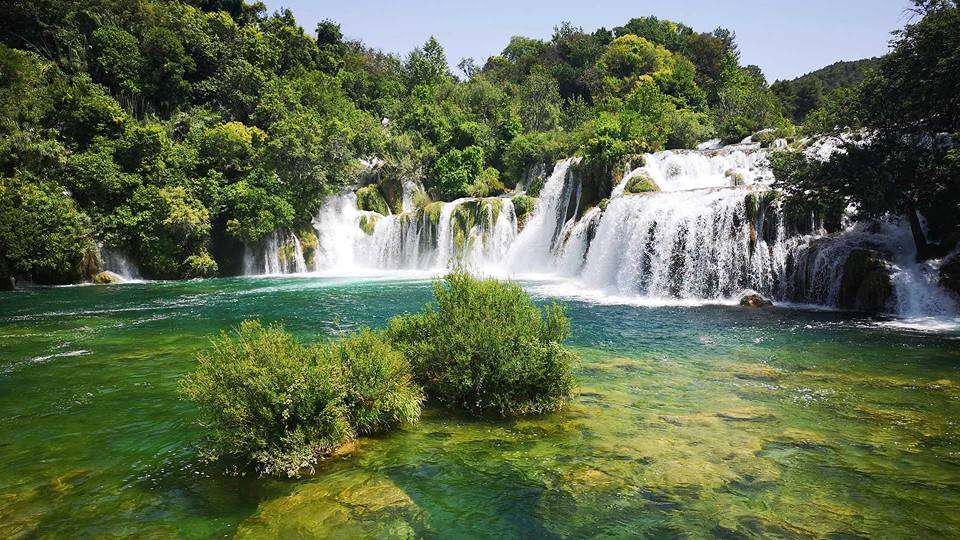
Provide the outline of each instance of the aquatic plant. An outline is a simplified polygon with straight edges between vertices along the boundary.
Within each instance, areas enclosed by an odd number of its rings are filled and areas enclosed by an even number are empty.
[[[387,333],[410,360],[416,380],[423,386],[428,396],[444,405],[478,415],[510,416],[528,413],[541,413],[560,409],[570,396],[573,384],[572,367],[578,356],[561,344],[570,334],[570,324],[561,305],[553,304],[541,311],[518,284],[474,277],[458,271],[434,285],[436,302],[417,314],[399,316],[390,321]]]
[[[241,468],[250,467],[260,474],[296,476],[359,434],[376,433],[419,418],[422,393],[412,382],[405,359],[377,334],[366,330],[342,339],[306,348],[279,325],[265,326],[256,321],[245,321],[233,335],[223,333],[214,340],[211,348],[198,354],[198,367],[181,381],[180,392],[198,405],[201,425],[209,429],[203,452],[206,459],[235,461]]]

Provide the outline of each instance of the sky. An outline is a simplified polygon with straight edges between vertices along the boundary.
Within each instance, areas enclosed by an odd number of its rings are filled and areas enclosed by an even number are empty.
[[[901,28],[909,21],[908,0],[729,0],[722,2],[703,0],[539,0],[527,1],[515,0],[463,1],[457,0],[389,1],[363,0],[265,0],[269,9],[290,8],[303,28],[312,35],[318,21],[329,19],[339,23],[345,38],[360,40],[371,47],[405,56],[411,49],[422,44],[433,34],[441,42],[452,68],[464,57],[473,57],[480,66],[489,56],[500,53],[513,35],[549,39],[555,26],[566,20],[590,32],[600,27],[612,28],[623,24],[631,18],[650,15],[682,22],[702,33],[723,26],[736,32],[743,64],[757,64],[770,81],[793,78],[840,60],[851,60],[881,55],[887,51],[892,31]]]

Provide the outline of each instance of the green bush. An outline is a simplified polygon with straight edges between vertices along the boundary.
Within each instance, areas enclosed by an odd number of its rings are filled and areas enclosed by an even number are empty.
[[[0,178],[0,267],[6,267],[14,274],[27,276],[41,283],[68,283],[84,278],[84,257],[93,247],[91,222],[88,216],[78,209],[74,201],[56,184],[45,182],[41,183],[19,178]]]
[[[390,321],[387,334],[410,360],[416,380],[423,386],[428,396],[446,406],[461,409],[473,414],[506,416],[529,413],[541,413],[560,409],[570,396],[573,384],[572,367],[578,356],[561,344],[569,336],[570,325],[562,307],[554,304],[541,311],[517,284],[487,279],[476,279],[464,273],[453,273],[435,284],[436,305],[429,306],[421,313],[396,317]]]
[[[371,434],[419,417],[422,396],[419,389],[410,383],[409,369],[402,356],[377,334],[365,330],[338,342],[329,342],[309,348],[300,344],[279,326],[265,326],[255,321],[246,321],[231,335],[224,333],[214,340],[212,347],[199,355],[197,369],[185,377],[181,384],[181,393],[197,404],[202,425],[210,430],[203,454],[208,460],[227,459],[252,468],[260,474],[296,476],[358,434]]]
[[[321,353],[331,355],[332,362],[341,367],[344,387],[343,401],[353,430],[358,434],[373,434],[393,428],[405,422],[411,422],[419,419],[423,397],[422,390],[412,382],[409,364],[402,354],[379,333],[364,329],[337,342],[331,342],[320,348]]]
[[[522,194],[514,197],[512,200],[516,217],[519,224],[523,224],[534,209],[536,202],[534,198],[527,195]]]

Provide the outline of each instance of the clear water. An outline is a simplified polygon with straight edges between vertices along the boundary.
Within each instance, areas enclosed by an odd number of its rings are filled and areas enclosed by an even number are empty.
[[[749,311],[730,306],[614,306],[566,300],[574,326],[572,344],[583,355],[577,397],[567,411],[555,415],[498,422],[467,420],[429,407],[421,423],[383,437],[362,440],[344,456],[321,465],[314,476],[296,481],[230,477],[198,461],[194,445],[200,434],[192,406],[177,399],[175,387],[211,334],[251,317],[281,322],[305,339],[382,323],[397,313],[417,310],[432,297],[428,281],[314,278],[253,278],[47,289],[0,294],[0,537],[178,536],[483,537],[646,536],[811,537],[960,537],[960,335],[891,327],[880,321],[836,313],[782,309]]]

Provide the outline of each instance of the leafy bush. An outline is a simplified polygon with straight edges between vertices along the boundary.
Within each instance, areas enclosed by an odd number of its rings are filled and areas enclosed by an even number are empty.
[[[333,362],[341,368],[344,387],[343,401],[353,430],[358,434],[374,434],[393,428],[403,423],[417,420],[421,414],[422,390],[412,382],[409,364],[402,354],[380,334],[366,328],[337,342],[331,342],[319,349],[324,354],[329,354]]]
[[[516,217],[519,224],[523,224],[529,215],[531,214],[535,207],[535,200],[533,197],[523,194],[514,196],[512,200]]]
[[[442,200],[452,200],[467,195],[468,188],[483,170],[484,154],[482,148],[475,146],[470,146],[462,150],[454,149],[439,157],[433,165],[431,186],[434,193]]]
[[[387,333],[410,360],[416,380],[424,387],[428,396],[447,406],[462,409],[476,415],[497,415],[502,416],[553,411],[562,407],[570,395],[573,386],[572,365],[578,356],[561,344],[570,333],[570,325],[562,307],[554,303],[542,311],[535,306],[528,295],[516,284],[472,277],[464,273],[453,273],[435,284],[436,305],[429,306],[421,313],[396,317],[390,321]]]
[[[498,195],[505,192],[506,188],[500,180],[499,170],[488,166],[480,175],[467,189],[468,196],[481,198]]]
[[[42,283],[66,283],[83,278],[82,263],[85,255],[92,247],[92,229],[89,217],[78,209],[73,200],[55,185],[48,183],[37,183],[17,178],[10,179],[0,178],[0,266],[9,268],[12,273],[26,275]]]
[[[222,333],[210,349],[198,355],[198,368],[181,381],[181,393],[198,405],[202,425],[210,429],[204,455],[208,460],[227,459],[251,466],[260,474],[295,476],[357,435],[377,433],[419,417],[422,394],[411,382],[409,368],[403,357],[379,334],[365,330],[337,342],[329,342],[307,348],[279,326],[264,326],[255,320],[241,323],[234,336]]]

